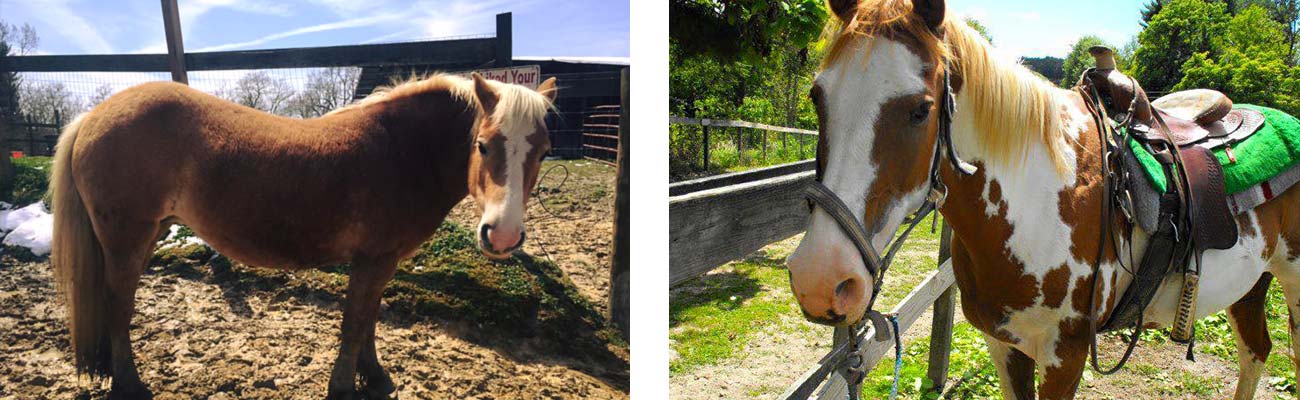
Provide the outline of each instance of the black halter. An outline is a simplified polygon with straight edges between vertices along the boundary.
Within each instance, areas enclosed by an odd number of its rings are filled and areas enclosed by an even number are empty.
[[[977,168],[961,160],[952,145],[951,125],[956,103],[946,70],[943,75],[943,86],[939,110],[938,133],[929,173],[930,190],[926,199],[911,216],[910,223],[901,234],[885,247],[887,250],[883,259],[871,245],[867,231],[841,199],[822,183],[822,159],[825,148],[820,142],[818,147],[816,180],[806,185],[804,196],[810,201],[810,208],[818,206],[831,216],[854,244],[874,284],[865,317],[875,328],[875,340],[880,341],[888,340],[892,331],[896,355],[894,391],[897,389],[897,374],[901,364],[901,345],[896,319],[892,316],[885,316],[872,308],[881,288],[884,275],[901,246],[914,228],[943,203],[947,190],[941,179],[940,170],[942,159],[946,157],[958,174],[967,175],[975,173]],[[862,384],[867,372],[863,364],[865,347],[860,345],[867,330],[865,322],[858,322],[849,328],[849,338],[847,343],[839,346],[827,357],[840,358],[835,367],[849,384],[849,399],[859,399]],[[819,370],[818,379],[828,374],[830,370]]]
[[[964,175],[970,175],[976,171],[976,167],[961,160],[952,145],[951,130],[952,115],[955,111],[955,98],[952,91],[948,74],[945,70],[943,77],[943,86],[939,110],[938,133],[929,173],[930,190],[926,199],[911,216],[910,223],[900,235],[885,247],[887,251],[883,259],[871,245],[867,231],[863,225],[854,215],[843,201],[821,182],[822,172],[820,146],[817,163],[817,179],[805,187],[805,197],[811,202],[810,206],[818,206],[836,221],[840,228],[854,244],[873,282],[873,290],[867,307],[868,313],[874,313],[872,307],[881,287],[883,276],[897,252],[912,230],[931,213],[943,203],[947,190],[940,177],[940,168],[943,158],[947,158],[955,170]]]

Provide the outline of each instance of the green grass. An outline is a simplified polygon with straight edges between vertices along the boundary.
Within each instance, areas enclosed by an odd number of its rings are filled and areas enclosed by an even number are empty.
[[[6,198],[18,208],[35,202],[44,198],[48,188],[50,167],[52,162],[52,157],[27,156],[12,160],[14,168],[14,179],[11,193],[7,196],[0,196],[0,198]]]
[[[779,132],[767,132],[765,137],[760,130],[744,129],[743,153],[739,150],[736,139],[736,129],[727,129],[711,128],[709,147],[709,164],[707,169],[702,168],[703,158],[703,143],[698,128],[686,130],[674,125],[670,138],[669,168],[671,181],[676,181],[729,172],[734,172],[810,159],[815,156],[817,140],[815,136],[796,134],[783,134]]]
[[[670,364],[670,374],[681,374],[703,365],[714,365],[742,356],[744,349],[756,335],[772,330],[811,329],[812,323],[803,322],[790,290],[783,260],[794,247],[791,242],[781,242],[748,259],[734,262],[714,273],[687,282],[673,289],[670,299],[670,342],[676,357]],[[982,334],[966,322],[955,324],[949,377],[956,380],[949,398],[996,398],[1001,395],[995,370],[989,358]],[[915,231],[886,277],[877,309],[890,309],[900,301],[935,267],[939,236],[928,231],[928,221]],[[1268,293],[1267,325],[1274,347],[1267,361],[1265,383],[1276,391],[1295,393],[1295,368],[1289,356],[1288,310],[1280,285],[1274,282]],[[1125,368],[1137,375],[1131,385],[1151,385],[1155,392],[1170,396],[1212,396],[1224,389],[1224,384],[1215,377],[1155,366],[1136,359]],[[1197,322],[1197,352],[1203,357],[1208,355],[1236,365],[1237,349],[1225,312],[1219,312]],[[928,361],[929,337],[915,339],[905,346],[899,384],[900,398],[934,398],[933,394],[919,397],[934,385],[924,378]],[[893,366],[892,351],[868,376],[864,384],[864,398],[881,398],[888,395],[892,381]],[[1166,330],[1147,330],[1140,346],[1168,344],[1169,340]],[[1113,333],[1098,340],[1120,340]],[[1085,381],[1100,378],[1087,371]],[[780,326],[797,319],[795,326]],[[803,369],[811,366],[799,365],[791,368]]]
[[[710,365],[736,357],[754,337],[769,328],[787,330],[816,328],[809,322],[782,327],[782,316],[800,315],[798,304],[789,289],[789,279],[783,262],[793,247],[784,242],[743,260],[734,262],[711,274],[694,279],[673,288],[670,298],[670,345],[676,356],[670,363],[670,372],[674,374],[685,373],[699,366]],[[889,309],[902,300],[937,264],[938,232],[931,233],[927,227],[917,227],[887,274],[877,305],[878,309]]]
[[[788,289],[788,282],[783,264],[784,255],[769,254],[733,264],[730,271],[715,274],[683,284],[675,289],[670,301],[670,330],[671,346],[677,357],[670,362],[670,373],[683,373],[697,366],[710,364],[734,357],[744,346],[752,336],[767,327],[778,324],[780,315],[798,311],[798,307]]]

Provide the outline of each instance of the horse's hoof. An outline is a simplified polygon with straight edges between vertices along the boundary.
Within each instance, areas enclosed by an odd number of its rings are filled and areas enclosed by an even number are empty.
[[[395,386],[390,379],[384,379],[379,382],[367,382],[364,388],[367,399],[389,399],[391,394],[395,391]]]
[[[326,400],[353,400],[357,397],[355,395],[355,390],[335,390],[331,389],[327,395]]]
[[[153,398],[152,393],[142,384],[138,383],[134,385],[113,385],[107,397],[110,400],[149,400]]]

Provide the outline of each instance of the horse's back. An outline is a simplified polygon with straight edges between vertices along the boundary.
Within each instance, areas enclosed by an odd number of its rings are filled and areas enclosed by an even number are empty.
[[[220,251],[246,262],[270,265],[309,265],[345,261],[351,247],[356,247],[361,229],[353,219],[371,198],[357,196],[362,174],[374,173],[383,163],[365,162],[366,140],[373,139],[365,126],[340,118],[307,121],[276,116],[231,103],[179,84],[164,82],[136,86],[106,100],[82,118],[74,154],[75,174],[89,206],[113,218],[134,221],[180,220]]]

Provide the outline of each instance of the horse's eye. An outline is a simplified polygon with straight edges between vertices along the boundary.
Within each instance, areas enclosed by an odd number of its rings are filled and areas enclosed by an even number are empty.
[[[910,118],[912,124],[918,126],[924,124],[928,118],[931,109],[934,103],[928,100],[923,102],[915,109],[911,113]]]
[[[487,153],[487,147],[484,142],[479,141],[478,143],[477,141],[477,146],[478,152],[482,155],[486,155]]]

